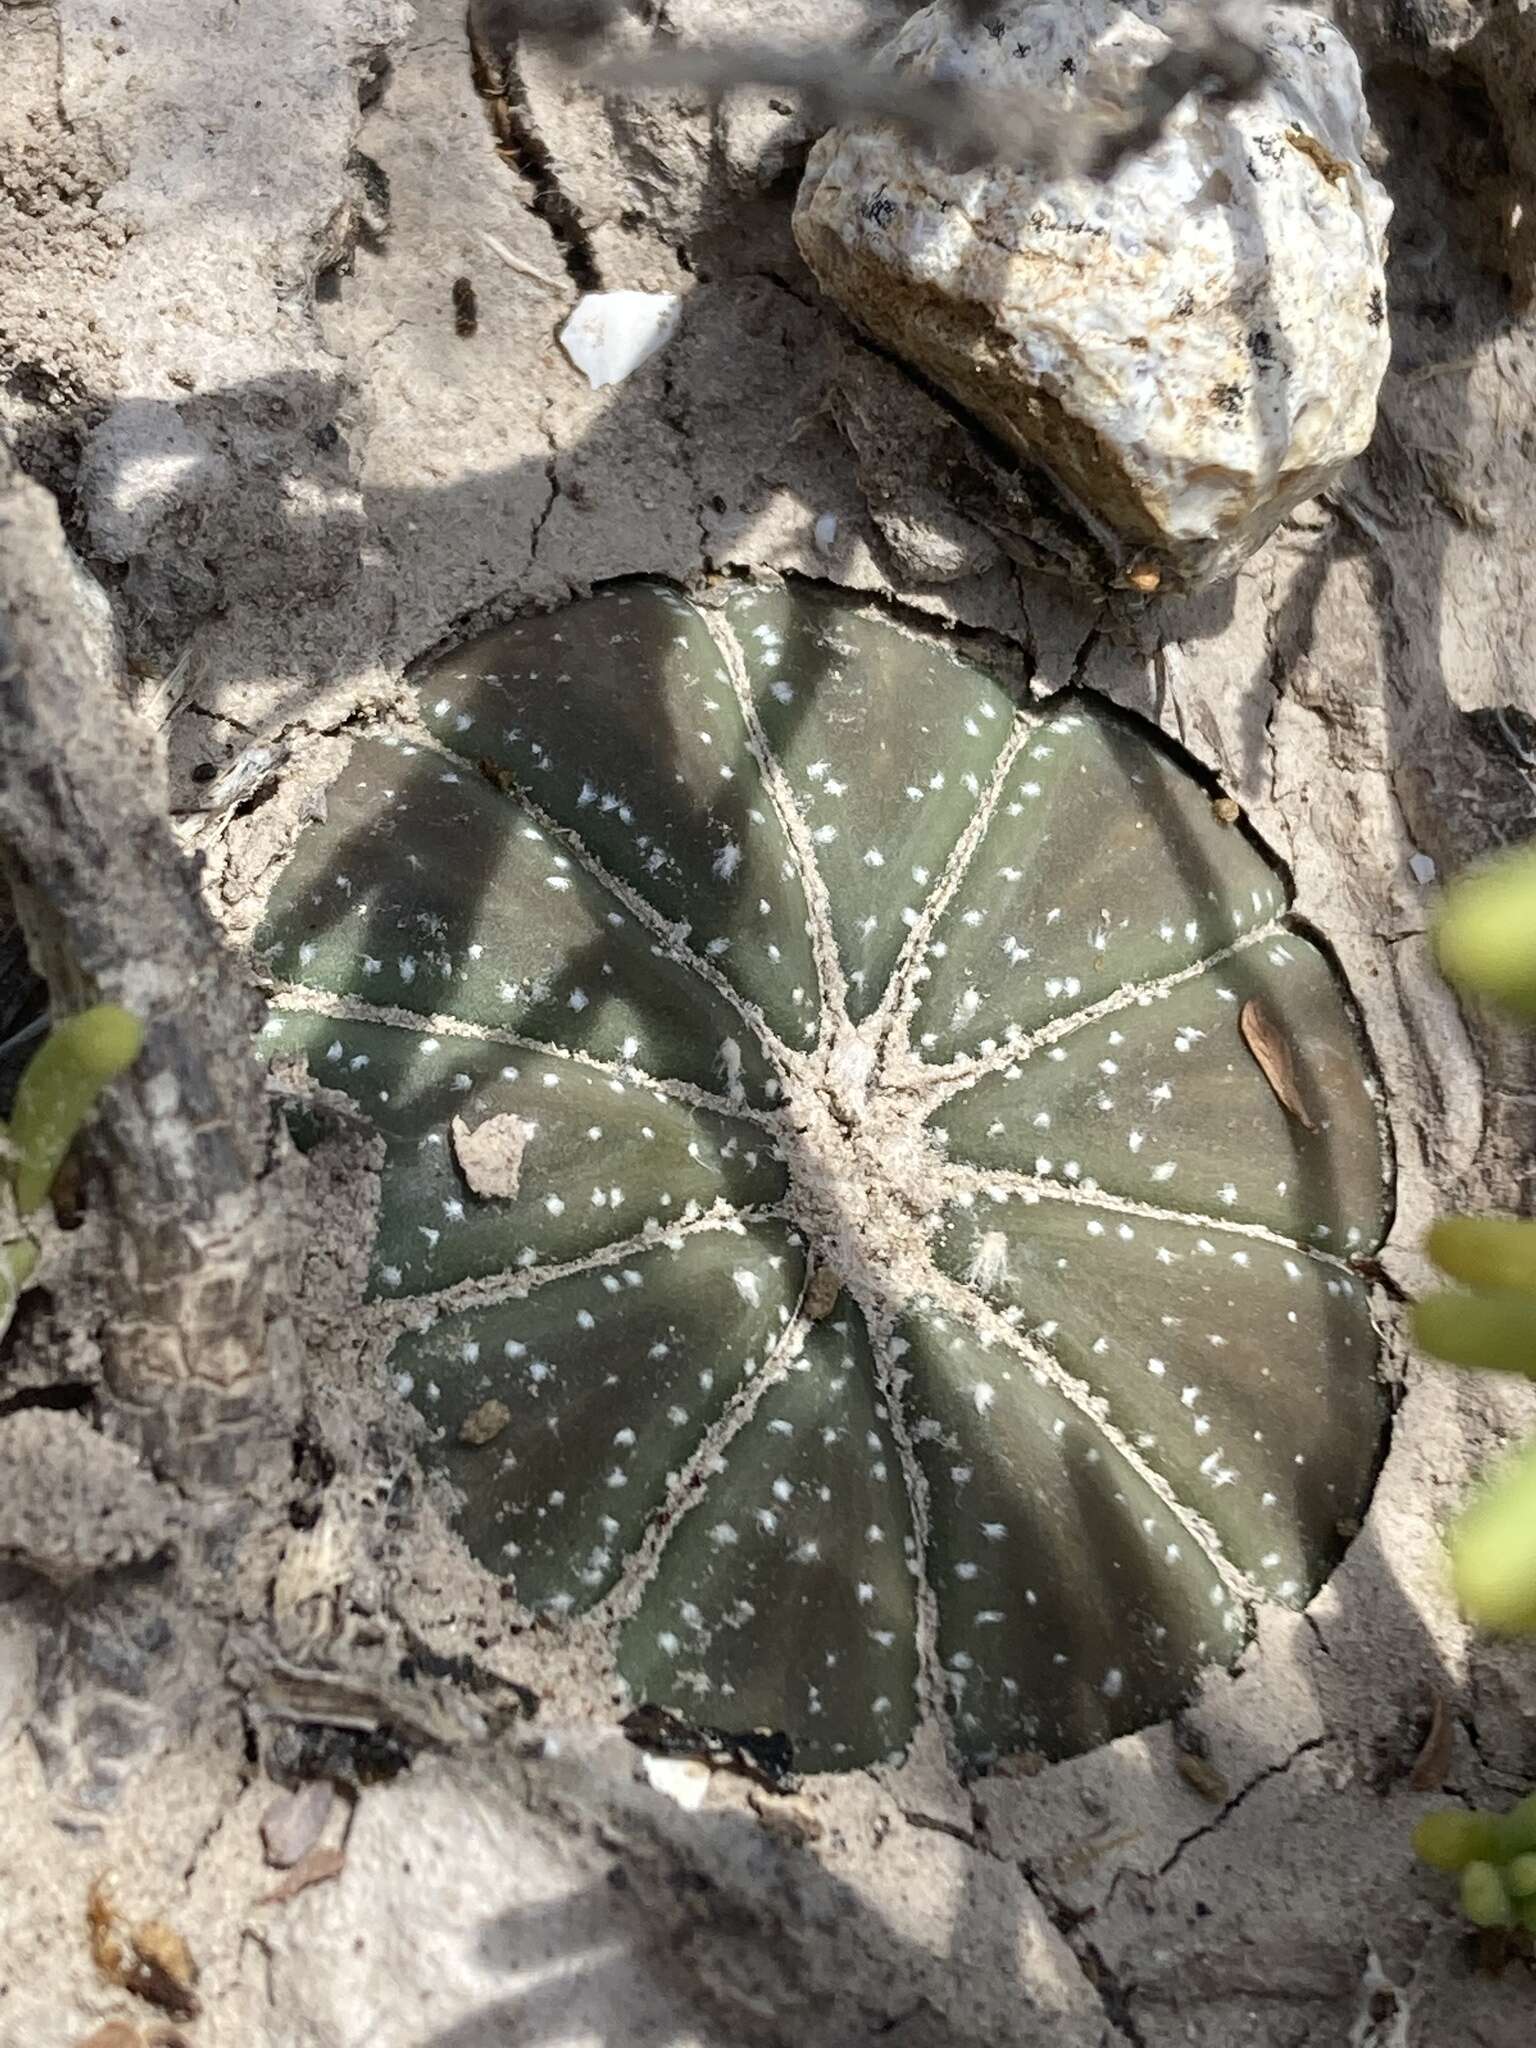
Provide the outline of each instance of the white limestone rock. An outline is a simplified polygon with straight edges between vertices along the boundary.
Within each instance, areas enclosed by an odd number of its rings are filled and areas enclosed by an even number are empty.
[[[997,167],[950,172],[882,126],[833,129],[812,151],[794,215],[797,241],[822,285],[866,331],[932,378],[1025,458],[1044,467],[1097,533],[1133,588],[1194,587],[1233,571],[1293,505],[1318,492],[1369,442],[1389,350],[1383,265],[1390,201],[1362,162],[1368,123],[1357,60],[1339,31],[1312,12],[1274,5],[1257,16],[1272,70],[1257,96],[1232,108],[1192,99],[1177,109],[1156,149],[1126,161],[1108,183]],[[967,31],[942,3],[917,13],[887,46],[888,57],[930,76],[1044,90],[1088,115],[1108,97],[1122,106],[1140,74],[1169,50],[1160,0],[1001,0],[988,20]]]

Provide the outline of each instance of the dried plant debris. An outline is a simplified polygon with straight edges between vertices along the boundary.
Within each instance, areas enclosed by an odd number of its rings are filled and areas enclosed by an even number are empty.
[[[843,1284],[836,1270],[826,1264],[812,1269],[809,1274],[802,1303],[803,1313],[813,1321],[822,1321],[832,1314]]]
[[[317,1721],[275,1723],[268,1736],[267,1760],[274,1770],[298,1779],[324,1777],[355,1788],[384,1783],[408,1769],[422,1750],[444,1738],[435,1730],[430,1736],[415,1727],[406,1729],[386,1720],[370,1726],[346,1725]]]
[[[769,1791],[792,1791],[796,1786],[793,1743],[783,1732],[767,1729],[733,1731],[690,1722],[684,1717],[648,1703],[627,1715],[621,1724],[627,1738],[638,1747],[657,1756],[701,1760],[713,1769],[726,1769],[741,1773]]]
[[[1239,1025],[1244,1041],[1281,1105],[1308,1131],[1316,1130],[1316,1126],[1303,1100],[1290,1047],[1285,1034],[1256,996],[1244,1003],[1239,1013]]]
[[[1432,1694],[1428,1724],[1424,1738],[1409,1774],[1411,1789],[1422,1792],[1440,1790],[1449,1772],[1453,1753],[1454,1725],[1445,1695],[1437,1691]]]
[[[1201,1729],[1185,1714],[1181,1712],[1174,1715],[1171,1722],[1175,1765],[1181,1777],[1203,1798],[1213,1805],[1225,1805],[1231,1796],[1229,1782],[1211,1759],[1209,1740]]]
[[[387,1145],[368,1314],[392,1384],[429,1422],[428,1458],[455,1487],[464,1543],[534,1611],[603,1629],[634,1695],[710,1729],[786,1731],[802,1770],[897,1758],[929,1715],[967,1761],[1080,1750],[1172,1709],[1204,1664],[1236,1654],[1252,1602],[1304,1603],[1339,1553],[1338,1525],[1360,1511],[1384,1416],[1366,1288],[1347,1262],[1381,1242],[1388,1197],[1375,1096],[1351,1010],[1325,957],[1287,924],[1280,875],[1146,730],[1085,699],[1025,711],[961,646],[840,598],[744,585],[707,613],[667,588],[629,585],[483,636],[422,678],[419,725],[360,740],[277,887],[258,944],[278,985],[264,1042],[358,1100]],[[502,1116],[527,1129],[515,1196],[474,1194],[453,1131]],[[1255,1001],[1275,1024],[1317,1128],[1298,1120],[1245,1044],[1239,1017]],[[510,1419],[477,1443],[487,1402]]]
[[[180,2029],[161,2022],[140,2025],[121,2019],[113,2019],[104,2023],[76,2044],[74,2048],[192,2048],[189,2039]]]
[[[1190,1752],[1180,1752],[1176,1758],[1176,1766],[1181,1777],[1207,1802],[1216,1805],[1225,1805],[1231,1796],[1230,1786],[1226,1778],[1206,1756]]]
[[[343,1846],[321,1845],[308,1851],[261,1900],[266,1904],[283,1904],[314,1885],[331,1880],[339,1876],[345,1865],[345,1852]]]
[[[826,1831],[824,1822],[810,1805],[785,1791],[754,1790],[748,1796],[748,1804],[766,1831],[787,1848],[804,1848],[823,1838]]]
[[[1267,77],[1271,61],[1252,24],[1217,6],[1188,9],[1170,30],[1166,54],[1128,89],[1118,73],[1094,81],[1099,89],[1067,119],[1047,93],[963,76],[958,70],[931,77],[915,73],[894,50],[872,52],[846,40],[810,45],[753,38],[703,44],[683,42],[670,28],[647,43],[638,37],[623,0],[470,0],[469,21],[478,87],[487,98],[506,104],[504,53],[518,36],[539,36],[606,91],[701,91],[717,97],[751,85],[797,96],[813,126],[854,118],[889,123],[938,160],[958,170],[990,163],[1035,165],[1107,179],[1128,156],[1157,143],[1170,114],[1192,93],[1221,106],[1249,97]],[[1006,29],[994,1],[952,8],[955,21],[1003,43]]]
[[[125,1926],[114,1905],[105,1879],[96,1880],[87,1897],[87,1928],[92,1959],[100,1975],[176,2019],[189,2020],[197,2016],[201,2004],[195,1990],[198,1969],[182,1935],[158,1919]]]

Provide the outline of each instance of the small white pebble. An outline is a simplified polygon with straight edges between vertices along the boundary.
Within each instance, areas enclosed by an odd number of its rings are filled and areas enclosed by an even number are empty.
[[[560,341],[568,356],[594,389],[623,380],[669,340],[681,314],[681,301],[677,294],[618,291],[585,294],[560,332]]]

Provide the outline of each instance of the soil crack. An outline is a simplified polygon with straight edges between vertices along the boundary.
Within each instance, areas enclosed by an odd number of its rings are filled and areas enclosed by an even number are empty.
[[[550,424],[551,404],[546,404],[540,416],[540,428],[547,445],[548,452],[544,466],[549,494],[532,527],[529,544],[529,565],[538,562],[540,545],[546,525],[563,493],[559,475],[560,444]]]
[[[1318,1736],[1303,1742],[1283,1760],[1262,1770],[1227,1801],[1216,1815],[1181,1840],[1155,1873],[1157,1880],[1165,1877],[1178,1863],[1189,1848],[1225,1824],[1230,1815],[1250,1797],[1253,1792],[1276,1777],[1283,1775],[1303,1756],[1323,1748],[1324,1737]]]
[[[1106,2038],[1124,2044],[1124,2048],[1147,2048],[1146,2040],[1130,2011],[1130,1990],[1107,1964],[1099,1947],[1082,1932],[1093,1910],[1085,1913],[1073,1908],[1057,1897],[1026,1863],[1017,1866],[1024,1881],[1073,1956],[1084,1979],[1100,2003],[1108,2033]]]
[[[570,279],[582,293],[604,289],[600,268],[578,206],[563,186],[551,150],[537,128],[517,66],[518,40],[514,35],[502,51],[497,51],[477,28],[472,11],[468,25],[471,74],[475,89],[487,107],[495,139],[496,154],[521,178],[529,191],[528,208],[551,231]]]
[[[902,1808],[902,1819],[914,1829],[937,1833],[950,1837],[976,1853],[991,1856],[996,1860],[995,1853],[977,1839],[974,1829],[953,1821],[920,1811]]]

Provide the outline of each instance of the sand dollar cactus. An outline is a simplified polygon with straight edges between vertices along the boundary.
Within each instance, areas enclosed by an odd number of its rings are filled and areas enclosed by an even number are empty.
[[[418,723],[359,741],[279,882],[258,943],[277,985],[266,1041],[360,1103],[387,1143],[368,1314],[395,1385],[427,1418],[427,1457],[453,1484],[463,1542],[530,1607],[603,1635],[634,1692],[719,1727],[786,1729],[810,1769],[898,1756],[924,1716],[940,1716],[960,1757],[1080,1749],[1170,1709],[1205,1663],[1235,1654],[1255,1603],[1305,1601],[1362,1503],[1383,1419],[1368,1302],[1349,1258],[1379,1242],[1387,1202],[1377,1115],[1350,1011],[1323,956],[1287,923],[1280,875],[1148,733],[1086,699],[1026,711],[959,647],[841,599],[747,586],[707,610],[662,587],[630,586],[481,637],[421,680]]]

